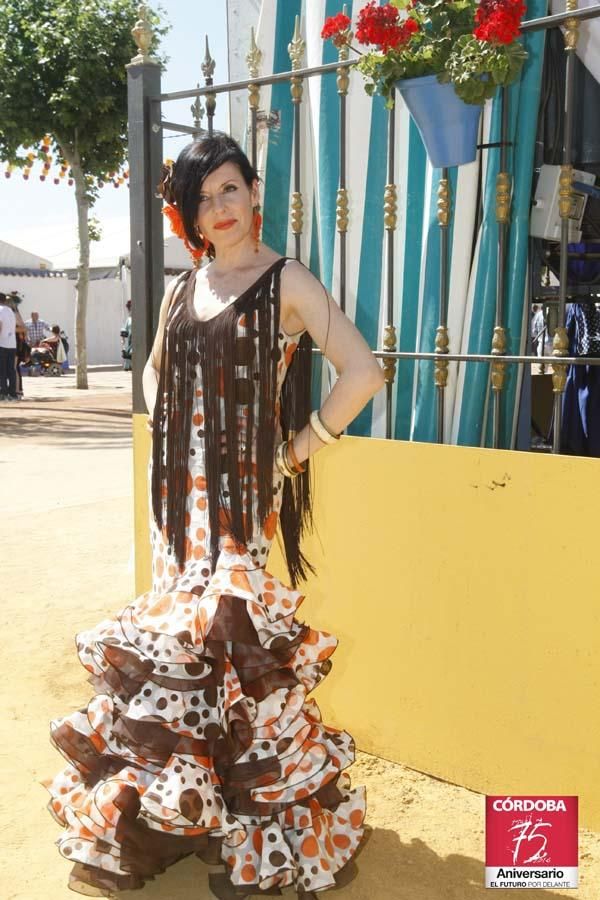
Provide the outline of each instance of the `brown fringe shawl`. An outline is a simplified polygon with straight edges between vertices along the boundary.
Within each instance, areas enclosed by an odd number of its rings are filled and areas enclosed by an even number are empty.
[[[253,520],[252,462],[257,463],[257,524],[260,528],[273,507],[273,468],[277,425],[276,404],[281,271],[285,262],[284,257],[273,264],[229,306],[208,321],[200,321],[192,311],[196,269],[184,275],[177,286],[166,325],[158,389],[153,419],[152,509],[158,527],[164,530],[181,568],[185,559],[185,519],[189,455],[197,364],[201,367],[204,414],[204,444],[209,520],[211,535],[210,554],[213,573],[219,556],[219,535],[222,524],[237,542],[245,545],[255,531]],[[293,587],[313,569],[299,548],[304,529],[312,527],[312,506],[308,465],[305,473],[292,481],[284,479],[280,522],[287,565]],[[304,333],[293,356],[282,388],[280,417],[283,439],[304,426],[309,418],[311,395],[311,338]],[[240,431],[236,407],[246,404],[248,412]],[[242,314],[247,314],[245,336],[240,337],[238,323]],[[256,424],[256,447],[253,455],[253,432]],[[257,330],[252,326],[254,310],[257,314]],[[226,473],[228,498],[223,495]],[[247,505],[243,516],[243,491]],[[222,418],[220,390],[224,400]],[[161,493],[166,481],[166,499]]]

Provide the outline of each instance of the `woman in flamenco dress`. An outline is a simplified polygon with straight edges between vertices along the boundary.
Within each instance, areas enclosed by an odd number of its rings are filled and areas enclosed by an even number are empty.
[[[62,855],[73,862],[69,887],[86,895],[101,896],[135,888],[191,853],[222,869],[209,875],[209,890],[220,899],[279,894],[288,886],[305,898],[347,882],[354,874],[356,852],[364,837],[365,790],[351,785],[345,769],[354,761],[354,742],[348,733],[324,724],[310,692],[329,671],[337,640],[296,618],[303,597],[296,587],[311,567],[299,548],[302,533],[312,523],[308,459],[317,451],[333,452],[340,433],[384,383],[382,371],[360,334],[309,270],[296,260],[281,257],[260,241],[258,175],[235,141],[222,133],[188,145],[170,168],[164,167],[160,188],[173,229],[184,240],[198,264],[166,287],[152,351],[144,370],[143,383],[153,441],[151,467],[153,588],[110,619],[77,636],[77,650],[96,692],[88,707],[51,723],[52,740],[69,765],[48,783],[51,812],[65,829],[57,842]],[[310,413],[311,347],[313,340],[336,369],[339,377],[321,409]],[[284,584],[266,571],[268,552],[279,524],[292,587]]]

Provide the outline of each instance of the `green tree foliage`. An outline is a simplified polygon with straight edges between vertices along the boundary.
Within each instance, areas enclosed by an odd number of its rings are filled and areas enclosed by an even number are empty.
[[[85,315],[89,274],[89,210],[96,198],[95,180],[123,165],[127,152],[127,65],[138,51],[130,31],[138,18],[139,3],[131,0],[0,0],[0,159],[23,167],[25,160],[23,149],[40,143],[46,134],[51,134],[54,154],[65,159],[72,171],[77,205],[80,255],[76,320],[77,386],[87,388],[87,369],[85,339]],[[167,29],[161,25],[158,13],[147,11],[154,33],[152,53]]]

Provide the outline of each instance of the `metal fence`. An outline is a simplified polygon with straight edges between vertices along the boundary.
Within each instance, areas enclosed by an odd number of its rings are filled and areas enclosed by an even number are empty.
[[[213,85],[214,64],[207,41],[203,65],[204,87],[161,94],[159,64],[148,55],[152,32],[141,8],[141,17],[132,30],[140,51],[128,67],[132,293],[134,316],[134,360],[144,358],[149,351],[164,287],[164,270],[161,203],[155,192],[163,156],[163,131],[186,133],[197,139],[202,133],[213,133],[217,95],[247,89],[248,99],[250,159],[257,166],[257,133],[261,86],[289,82],[294,114],[294,164],[290,219],[297,259],[301,257],[303,223],[301,106],[305,79],[316,77],[336,77],[339,102],[339,180],[336,205],[336,223],[339,239],[339,304],[345,311],[347,286],[346,233],[348,229],[349,205],[346,178],[346,108],[350,71],[355,61],[348,59],[348,47],[340,49],[338,62],[304,69],[301,64],[304,50],[298,19],[289,46],[291,71],[259,76],[261,53],[252,30],[247,58],[249,79]],[[508,91],[502,90],[501,141],[480,145],[484,151],[498,148],[501,166],[496,181],[496,218],[498,226],[496,300],[493,335],[489,354],[451,353],[448,326],[448,230],[453,207],[448,170],[443,169],[438,191],[437,217],[440,233],[439,315],[434,347],[428,352],[399,352],[394,321],[394,234],[397,218],[397,189],[394,182],[395,160],[394,115],[389,113],[387,183],[381,205],[385,233],[384,250],[386,261],[386,320],[381,347],[372,351],[382,362],[386,379],[386,437],[392,438],[392,394],[398,359],[433,360],[437,402],[437,442],[444,442],[445,393],[449,362],[489,364],[493,402],[493,446],[498,448],[502,397],[507,365],[539,365],[538,356],[508,355],[504,308],[507,235],[510,222],[512,178],[508,165]],[[568,290],[568,260],[569,222],[576,199],[572,160],[575,56],[580,21],[600,15],[600,5],[577,9],[577,0],[567,0],[566,12],[523,22],[523,33],[562,26],[566,56],[564,134],[560,180],[560,265],[557,320],[550,359],[554,400],[552,451],[559,454],[563,397],[569,365],[600,365],[600,359],[568,356],[569,344],[565,325]],[[194,100],[192,126],[163,119],[163,103],[188,98]],[[134,412],[144,412],[140,366],[134,366]],[[205,112],[206,128],[201,127]]]

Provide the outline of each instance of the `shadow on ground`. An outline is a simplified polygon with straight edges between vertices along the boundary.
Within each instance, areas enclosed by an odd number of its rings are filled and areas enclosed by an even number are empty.
[[[43,411],[36,410],[34,415],[28,415],[24,408],[19,415],[1,416],[0,421],[0,430],[2,437],[22,441],[34,440],[42,444],[59,445],[63,448],[84,449],[86,446],[112,448],[127,447],[131,442],[132,426],[132,414],[129,410],[62,409],[58,412]]]
[[[441,900],[489,900],[489,890],[484,887],[484,864],[481,860],[460,855],[451,855],[446,858],[440,857],[420,839],[403,844],[395,831],[383,828],[375,828],[357,858],[356,876],[350,883],[318,894],[319,897],[338,897],[347,900]],[[209,873],[223,870],[205,864],[195,857],[189,857],[172,867],[140,890],[120,893],[119,898],[146,900],[190,900],[214,900],[215,895],[210,891],[208,884]],[[546,900],[550,898],[565,897],[565,893],[536,889],[520,889],[519,900]],[[515,896],[512,890],[494,889],[493,899],[498,900]],[[279,895],[290,900],[297,896],[294,888],[287,888]],[[267,895],[258,893],[246,896],[259,897]],[[232,900],[237,894],[231,893]]]

